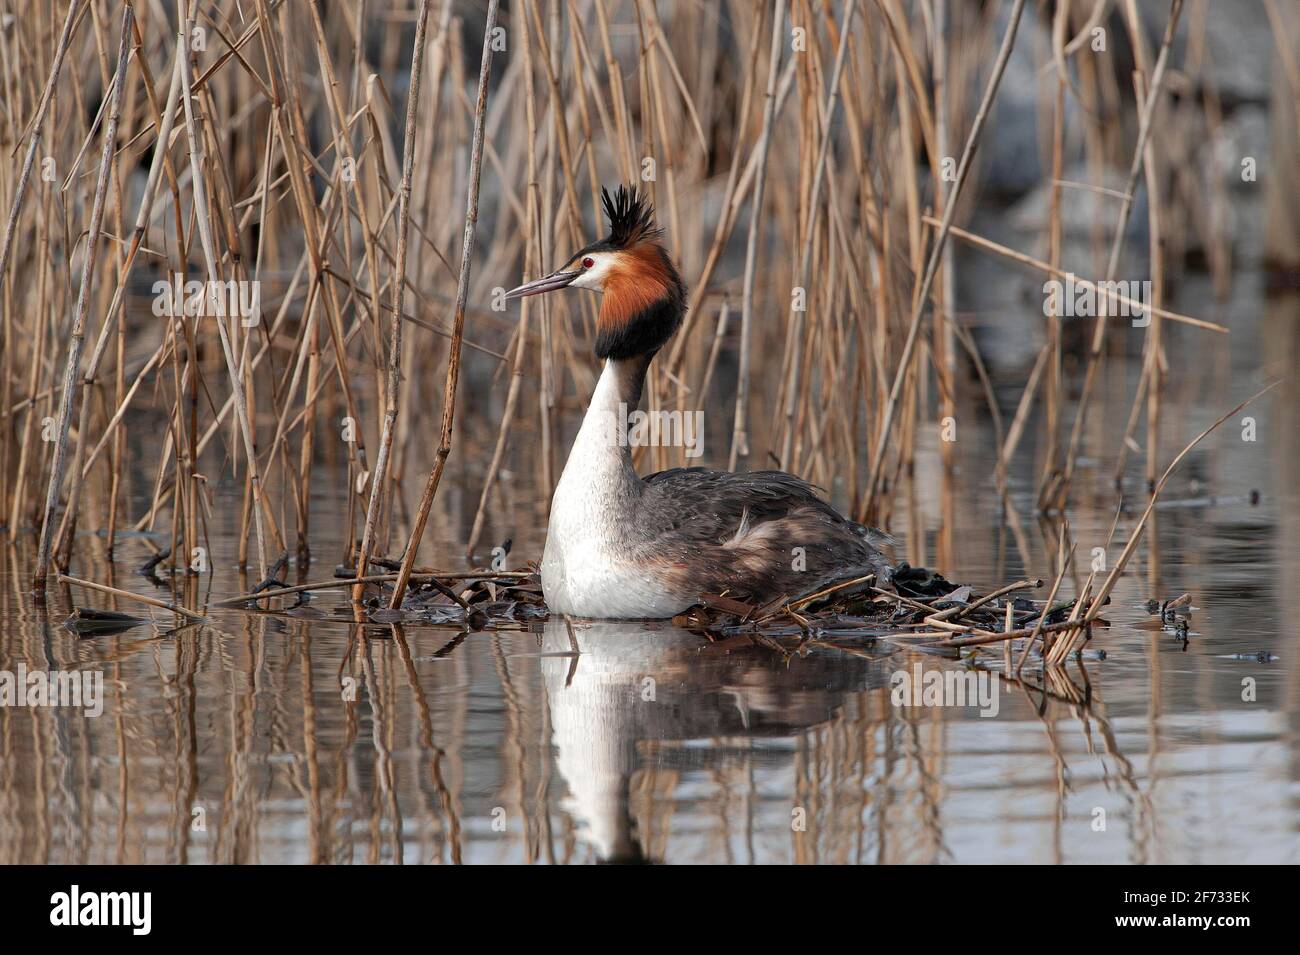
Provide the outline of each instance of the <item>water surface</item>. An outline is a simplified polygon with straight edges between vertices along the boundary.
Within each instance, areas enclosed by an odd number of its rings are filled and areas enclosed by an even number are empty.
[[[156,623],[115,635],[79,639],[60,625],[74,605],[143,610],[100,595],[54,587],[44,608],[29,598],[32,535],[6,537],[0,550],[0,669],[102,671],[104,711],[93,719],[67,708],[0,707],[0,862],[582,863],[595,861],[728,862],[1094,862],[1300,862],[1296,807],[1300,799],[1300,697],[1294,600],[1300,589],[1295,390],[1289,384],[1254,407],[1259,440],[1244,442],[1234,420],[1180,469],[1085,658],[1046,680],[1030,667],[1021,681],[998,676],[998,715],[982,718],[974,707],[906,708],[891,703],[891,674],[905,667],[956,668],[966,664],[884,646],[812,647],[788,657],[743,639],[717,643],[667,625],[551,622],[492,632],[352,621],[342,591],[264,613],[211,608],[207,622],[178,629],[169,612],[149,611]],[[945,492],[935,446],[923,447],[913,497],[892,530],[911,539],[903,554],[980,588],[1052,573],[1058,525],[1034,513],[1035,442],[1027,438],[1005,509],[992,489],[989,423],[978,415]],[[1295,356],[1294,301],[1245,315],[1245,343],[1173,333],[1165,455],[1254,389],[1280,356]],[[1115,519],[1110,459],[1084,460],[1069,517],[1080,564],[1062,586],[1072,596]],[[70,572],[168,600],[172,592],[133,573],[151,552],[139,537],[125,540],[115,565],[102,561],[102,541],[90,537]],[[236,572],[237,543],[228,529],[213,523],[212,575],[186,581],[179,595],[200,608],[256,583]],[[316,564],[289,579],[328,577],[339,552],[340,494],[322,486],[314,503]],[[1107,365],[1095,419],[1105,445],[1130,405],[1137,363],[1119,356]],[[539,556],[543,516],[535,504],[490,529],[489,540],[514,535],[513,561]],[[1152,626],[1145,602],[1192,593],[1189,640]],[[1128,504],[1107,555],[1114,560],[1144,502],[1138,455],[1124,484]],[[429,549],[451,562],[466,528],[435,520]],[[472,459],[448,483],[448,499],[476,501]],[[218,487],[220,513],[239,513],[233,490]],[[978,664],[996,675],[1003,669],[996,650]]]

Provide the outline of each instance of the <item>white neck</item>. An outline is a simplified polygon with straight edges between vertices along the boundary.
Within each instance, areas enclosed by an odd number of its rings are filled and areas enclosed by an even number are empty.
[[[627,442],[625,413],[635,409],[627,406],[627,397],[621,384],[620,368],[614,360],[608,359],[590,400],[588,409],[573,445],[561,479],[572,478],[588,485],[605,481],[616,482],[636,479]]]
[[[541,568],[543,591],[552,612],[584,617],[665,617],[684,609],[691,601],[668,591],[647,575],[645,566],[632,556],[629,540],[647,518],[640,508],[644,485],[633,468],[623,413],[635,410],[647,362],[644,358],[621,362],[607,361],[553,497],[546,545]]]

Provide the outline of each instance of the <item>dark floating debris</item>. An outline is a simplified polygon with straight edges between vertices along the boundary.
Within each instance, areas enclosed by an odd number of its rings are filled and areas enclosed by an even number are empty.
[[[1177,597],[1163,601],[1158,601],[1153,598],[1148,600],[1145,606],[1148,614],[1154,615],[1158,613],[1163,621],[1172,622],[1176,616],[1188,616],[1192,610],[1198,609],[1192,606],[1192,597],[1190,593],[1184,593]]]
[[[1188,593],[1184,593],[1177,597],[1161,601],[1152,598],[1146,602],[1145,609],[1152,619],[1137,623],[1134,628],[1141,630],[1168,632],[1181,641],[1185,651],[1194,632],[1191,628],[1191,611],[1198,609],[1192,605],[1192,596]]]
[[[253,593],[256,594],[284,587],[284,582],[279,579],[279,574],[288,566],[289,556],[286,551],[267,568],[267,576],[254,587]]]
[[[150,624],[150,620],[136,617],[120,612],[90,608],[76,608],[73,612],[63,623],[64,627],[80,636],[102,636],[123,632],[138,626]]]
[[[152,557],[140,566],[137,570],[137,575],[148,577],[156,577],[156,569],[160,563],[170,557],[171,553],[171,549],[167,548]]]
[[[401,561],[378,556],[370,560],[372,573],[358,579],[355,567],[337,566],[334,579],[290,586],[277,582],[274,588],[259,587],[252,592],[220,601],[221,606],[248,606],[279,598],[293,598],[293,603],[278,612],[296,616],[317,616],[305,605],[313,592],[336,592],[364,587],[360,602],[372,624],[426,623],[463,627],[473,630],[497,628],[521,629],[548,616],[536,568],[515,571],[479,570],[463,572],[445,572],[415,567],[400,600],[393,600],[397,572],[378,573],[374,570],[396,571]]]

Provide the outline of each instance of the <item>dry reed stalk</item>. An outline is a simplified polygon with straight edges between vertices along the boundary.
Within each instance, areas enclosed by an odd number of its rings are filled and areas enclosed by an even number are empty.
[[[1012,651],[1011,642],[1008,638],[1002,642],[1003,650],[1003,672],[1009,676],[1012,671]],[[1006,610],[1003,630],[1008,633],[1014,630],[1014,620],[1013,601],[1009,600],[1006,603]]]
[[[1060,585],[1073,558],[1074,546],[1072,542],[1067,555],[1065,544],[1068,533],[1068,521],[1061,520],[1057,553],[1058,571],[1046,601],[1043,612],[1039,617],[1036,624],[1016,662],[1015,672],[1018,676],[1036,639],[1040,637],[1042,633]]]
[[[374,474],[370,476],[371,486],[357,562],[360,574],[364,576],[375,539],[379,513],[388,494],[388,471],[398,410],[403,326],[402,318],[410,216],[410,203],[416,141],[416,120],[418,115],[426,41],[426,34],[430,0],[420,0],[411,59],[411,76],[404,133],[401,177],[398,188],[398,231],[394,275],[391,285],[393,298],[383,421]],[[353,601],[360,602],[362,587],[353,590]]]
[[[60,573],[56,576],[58,582],[101,592],[120,598],[133,601],[153,607],[167,610],[195,621],[202,621],[206,619],[203,615],[190,610],[177,604],[171,604],[155,598],[130,592],[103,584],[65,575]]]
[[[1047,264],[1056,269],[1060,264],[1063,225],[1061,212],[1065,127],[1065,91],[1067,83],[1073,84],[1065,62],[1068,46],[1064,41],[1069,13],[1069,4],[1060,4],[1057,9],[1053,24],[1053,50],[1057,67],[1057,81],[1053,100],[1052,127],[1051,189],[1049,215]],[[1048,377],[1045,387],[1044,437],[1046,448],[1040,474],[1040,484],[1056,470],[1059,451],[1059,423],[1061,396],[1062,325],[1059,305],[1057,301],[1048,318],[1048,353],[1050,360],[1046,366]],[[1026,388],[1026,396],[1032,396],[1033,388]],[[1002,461],[1009,460],[1009,452]]]
[[[318,62],[325,78],[336,149],[336,166],[344,182],[351,181],[357,216],[361,229],[366,270],[371,288],[377,290],[380,282],[377,243],[363,188],[363,178],[355,172],[359,161],[352,147],[348,117],[338,93],[338,83],[329,54],[324,26],[317,5],[313,3],[310,7]],[[298,522],[298,552],[304,563],[308,558],[309,478],[312,461],[312,440],[315,400],[305,402],[299,467],[302,483],[299,493]],[[310,328],[302,335],[307,365],[306,389],[309,395],[314,394],[320,378],[319,329],[314,323],[315,312],[309,309]],[[377,342],[381,323],[379,312],[379,294],[364,297],[370,309],[370,318]],[[264,219],[267,190],[263,187],[262,196]],[[270,137],[267,139],[268,160],[266,167],[269,176]],[[350,165],[354,172],[350,177],[341,174]],[[400,315],[400,295],[396,295],[398,311]],[[399,281],[404,281],[404,273],[400,273]]]
[[[251,490],[251,504],[256,532],[259,574],[265,580],[268,566],[264,518],[269,516],[262,494],[252,419],[245,389],[246,383],[236,365],[230,334],[224,316],[218,315],[215,319],[236,408],[236,419],[244,446],[247,479]],[[188,63],[182,71],[182,99],[185,109],[185,124],[189,145],[189,164],[197,226],[209,281],[216,281],[220,273],[217,266],[216,248],[208,216],[209,205],[206,184],[205,161],[206,151],[198,128]],[[178,37],[178,45],[184,50],[194,29],[194,13],[187,0],[177,0],[177,10],[182,29]]]
[[[1140,117],[1137,141],[1123,191],[1123,198],[1110,249],[1104,281],[1108,284],[1114,282],[1132,207],[1134,194],[1143,166],[1156,108],[1160,101],[1169,52],[1183,5],[1183,0],[1171,0],[1170,12]],[[1060,505],[1062,496],[1067,493],[1077,459],[1085,420],[1102,354],[1108,322],[1104,305],[1096,320],[1081,392],[1060,478],[1053,484],[1044,485],[1040,492],[1040,506],[1054,502]],[[1133,31],[1137,30],[1137,14],[1129,2],[1129,16]]]
[[[1152,488],[1147,506],[1131,533],[1125,547],[1096,594],[1083,621],[1090,622],[1098,618],[1105,602],[1141,539],[1146,524],[1154,510],[1155,504],[1169,477],[1186,456],[1206,437],[1231,417],[1277,386],[1281,381],[1275,381],[1242,402],[1218,419],[1199,434],[1175,456]]]
[[[822,133],[813,172],[813,184],[808,198],[804,240],[799,260],[796,287],[805,291],[805,307],[791,309],[788,339],[793,345],[789,361],[790,373],[784,410],[783,443],[779,459],[782,469],[790,467],[804,338],[802,331],[818,216],[827,162],[834,131],[834,119],[839,99],[839,86],[850,43],[856,0],[846,0],[840,32],[840,39],[827,90]]]
[[[956,279],[952,245],[946,242],[941,254],[937,302],[933,315],[932,339],[941,400],[940,420],[956,420],[956,339],[954,314]],[[950,96],[948,81],[949,59],[947,38],[948,0],[933,0],[933,38],[931,42],[936,147],[940,156],[949,156],[950,132],[949,128]],[[940,446],[943,465],[941,494],[945,509],[944,532],[947,541],[955,523],[953,487],[954,442],[942,442]],[[934,193],[937,201],[942,194],[942,163],[939,168],[933,169]],[[980,370],[981,378],[985,377],[976,349],[969,350]],[[990,401],[989,406],[997,420],[996,402]],[[998,474],[1000,486],[1005,484],[1005,475]],[[998,420],[999,446],[1001,441]]]
[[[71,0],[55,50],[48,77],[35,114],[28,129],[29,145],[16,186],[6,225],[3,243],[0,247],[0,290],[4,287],[15,234],[25,198],[35,158],[39,149],[45,122],[66,54],[68,50],[79,11],[83,0]]]
[[[1076,276],[1072,276],[1077,286],[1097,293],[1098,298],[1122,305],[1132,310],[1179,323],[1227,335],[1230,330],[1221,324],[1175,312],[1133,299],[1119,293],[1114,288]],[[956,226],[951,226],[949,232],[954,236],[975,246],[1058,278],[1066,278],[1071,274],[1048,263]],[[930,216],[924,216],[924,221],[935,228],[941,223]]]
[[[548,225],[550,221],[544,196],[550,192],[543,185],[539,154],[538,120],[538,101],[535,78],[535,64],[527,17],[520,23],[526,38],[523,45],[524,99],[526,134],[525,155],[528,197],[527,242],[525,253],[525,266],[532,265],[535,277],[544,274],[548,256],[550,232]],[[540,457],[540,476],[543,496],[552,495],[554,486],[554,406],[557,388],[554,380],[556,344],[553,338],[551,317],[554,313],[554,303],[544,300],[536,304],[542,314],[538,323],[538,338],[540,347],[539,372],[540,379],[537,409],[541,442]]]
[[[63,380],[51,473],[47,491],[33,579],[33,590],[39,594],[44,593],[55,529],[54,519],[63,481],[69,431],[78,373],[84,341],[108,183],[121,107],[127,60],[130,49],[130,27],[135,10],[129,1],[124,7],[116,73],[109,96],[108,116],[103,135],[103,144],[83,263],[81,280]]]
[[[1134,411],[1138,409],[1145,384],[1147,418],[1146,479],[1148,488],[1152,487],[1156,478],[1159,449],[1159,430],[1164,361],[1163,346],[1163,320],[1153,314],[1148,327],[1144,344],[1142,377],[1134,403]],[[1160,183],[1155,149],[1149,138],[1146,143],[1143,165],[1148,201],[1149,246],[1151,281],[1151,303],[1157,306],[1164,301],[1165,245],[1162,224]],[[1145,99],[1145,87],[1140,73],[1136,78],[1138,97]],[[1121,447],[1121,457],[1126,448]]]
[[[80,417],[73,458],[72,478],[60,530],[52,544],[56,555],[64,545],[70,552],[82,485],[94,460],[84,461],[84,440],[90,429],[91,393],[112,332],[116,329],[117,354],[115,383],[118,403],[125,398],[124,338],[125,324],[121,319],[126,283],[141,249],[167,152],[158,148],[154,154],[127,252],[119,270],[119,276],[96,343],[82,377]],[[167,103],[158,130],[159,142],[168,142],[174,127],[180,99],[183,59],[178,47]],[[110,467],[114,487],[110,494],[110,512],[107,537],[111,551],[114,538],[116,483],[120,475],[120,467]],[[120,462],[122,433],[117,432],[115,461]],[[109,436],[107,427],[97,447],[102,447]],[[131,24],[138,35],[138,25],[133,19]]]
[[[527,133],[525,147],[527,204],[519,218],[523,221],[526,238],[524,254],[524,275],[536,277],[542,274],[541,250],[542,246],[536,140],[536,100],[533,85],[533,68],[529,45],[525,40],[523,57],[525,82],[524,107]],[[505,408],[498,425],[496,442],[489,468],[485,476],[478,506],[465,551],[471,555],[479,540],[486,516],[487,502],[497,479],[513,419],[524,374],[523,367],[530,317],[535,300],[526,297],[521,303],[519,320],[515,331],[514,358]],[[549,444],[550,432],[547,420],[546,398],[541,402],[543,447],[542,451],[544,491],[549,491],[551,480]],[[593,197],[597,186],[593,178]],[[544,314],[542,324],[547,324]]]
[[[933,242],[923,277],[913,297],[912,317],[885,408],[875,440],[865,496],[867,513],[871,513],[881,477],[885,453],[904,382],[909,371],[921,321],[966,177],[988,114],[1010,56],[1025,0],[1013,0],[1007,28],[1000,49],[964,147],[951,189],[945,201],[943,218]]]
[[[722,197],[722,207],[706,257],[698,278],[692,287],[682,327],[675,339],[667,357],[666,367],[669,374],[677,373],[685,355],[694,319],[699,310],[714,270],[721,259],[725,244],[731,233],[737,211],[748,189],[748,185],[742,185],[742,150],[733,149]],[[760,31],[756,28],[751,35],[745,82],[735,120],[734,137],[738,140],[742,137],[751,109],[751,103],[757,88],[758,71],[757,64],[761,50]]]
[[[465,549],[467,556],[472,556],[483,529],[489,499],[503,460],[510,426],[513,421],[524,376],[523,365],[526,355],[528,307],[521,307],[518,331],[516,335],[516,346],[505,405],[498,427],[497,439],[484,478],[479,502]]]
[[[738,458],[749,455],[747,421],[749,397],[754,292],[767,161],[777,103],[776,88],[784,37],[785,0],[776,0],[772,28],[762,125],[756,150],[757,170],[751,205],[751,215],[747,240],[741,314],[741,332],[735,415],[728,464],[728,470],[735,470]]]
[[[493,50],[493,34],[499,0],[489,0],[482,52],[474,117],[474,126],[462,253],[453,326],[453,336],[449,349],[440,440],[435,460],[418,507],[391,603],[393,609],[399,608],[416,558],[426,522],[450,452],[460,367],[461,345],[478,217],[479,191],[483,149],[484,123]],[[364,574],[366,550],[363,546],[357,567]],[[413,111],[408,114],[408,123],[413,124],[415,115]],[[400,307],[400,299],[396,299],[395,308]],[[419,75],[413,66],[413,76]]]

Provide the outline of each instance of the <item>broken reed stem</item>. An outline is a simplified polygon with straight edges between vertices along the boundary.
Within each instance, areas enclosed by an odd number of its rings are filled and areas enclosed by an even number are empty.
[[[1230,330],[1223,325],[1175,312],[1133,299],[1119,293],[1109,283],[1098,283],[1082,278],[1043,261],[956,226],[951,226],[949,230],[951,235],[979,248],[989,251],[1057,278],[1070,278],[1075,285],[1091,291],[1101,299],[1120,304],[1133,311],[1143,312],[1149,315],[1227,335]],[[927,215],[922,218],[926,224],[936,228],[941,224],[939,220]]]
[[[970,164],[1011,53],[1025,0],[1013,0],[1009,21],[994,67],[965,144],[953,184],[944,202],[943,218],[933,243],[920,286],[913,298],[913,308],[911,320],[881,423],[876,437],[865,495],[867,513],[873,512],[889,438],[904,383],[910,372],[912,358],[921,322]]]
[[[1060,636],[1047,650],[1044,662],[1046,668],[1057,667],[1064,663],[1078,638],[1079,633],[1087,628],[1084,625],[1063,632]],[[1096,575],[1095,569],[1091,574],[1080,595],[1075,602],[1067,623],[1078,624],[1082,609],[1089,604],[1092,585]]]
[[[418,507],[415,521],[408,541],[390,605],[392,609],[399,609],[413,567],[427,520],[451,447],[465,316],[477,223],[486,108],[491,67],[498,0],[489,0],[481,58],[478,89],[475,110],[465,222],[452,337],[449,347],[440,441],[435,460]],[[357,566],[363,574],[367,564],[360,558]]]
[[[1036,589],[1042,586],[1043,581],[1037,578],[1033,578],[1020,581],[1000,588],[966,605],[953,607],[929,616],[925,619],[925,623],[934,623],[960,618],[989,603],[1007,594],[1018,590],[1031,588]]]
[[[1077,629],[1087,621],[1068,621],[1031,628],[1027,627],[1009,631],[990,631],[973,628],[961,632],[971,634],[967,636],[953,637],[950,630],[908,632],[902,631],[883,635],[879,638],[894,641],[906,639],[923,639],[935,641],[924,645],[929,648],[938,649],[951,649],[983,645],[1044,634]]]
[[[1012,655],[1011,640],[1007,639],[1003,641],[1003,672],[1009,675],[1012,671]],[[1006,604],[1006,610],[1003,631],[1008,634],[1015,629],[1014,622],[1013,601],[1008,600]]]
[[[387,491],[387,477],[398,410],[398,395],[401,378],[403,311],[410,217],[410,202],[420,96],[422,87],[429,0],[420,0],[417,16],[407,100],[401,178],[398,188],[398,230],[395,263],[390,281],[393,299],[389,350],[387,360],[386,406],[380,445],[374,470],[357,563],[358,571],[364,576],[376,533],[376,527]],[[360,602],[363,588],[357,587],[353,593],[354,602]]]
[[[1155,504],[1169,477],[1186,456],[1207,436],[1229,419],[1259,398],[1279,385],[1282,381],[1274,381],[1229,411],[1200,433],[1175,456],[1152,489],[1147,507],[1131,533],[1124,549],[1094,598],[1088,612],[1083,619],[1084,624],[1099,618],[1101,609],[1141,539],[1145,527],[1154,509]]]
[[[1066,620],[1056,624],[1046,624],[1042,626],[1023,626],[1018,630],[972,630],[970,637],[960,637],[945,639],[927,645],[945,650],[962,647],[979,647],[986,643],[996,643],[1026,637],[1031,638],[1027,646],[1034,646],[1034,639],[1046,633],[1061,633],[1066,630],[1077,630],[1087,622],[1083,617],[1078,620]],[[941,637],[948,638],[949,634],[939,630],[939,633],[898,633],[888,634],[888,639],[896,639],[902,637]],[[1018,664],[1014,672],[1021,673],[1021,665]]]
[[[840,582],[799,600],[786,605],[785,609],[801,609],[816,600],[828,595],[874,579],[876,574],[872,573],[864,576]]]
[[[203,615],[175,604],[165,602],[156,598],[138,594],[106,585],[61,574],[57,574],[57,582],[97,591],[120,598],[137,602],[154,607],[167,610],[195,621],[202,621],[206,619]]]
[[[134,11],[130,1],[124,6],[116,72],[111,89],[108,119],[103,132],[103,143],[89,227],[87,232],[81,280],[64,373],[53,459],[45,503],[32,588],[37,594],[44,593],[53,538],[57,529],[54,520],[64,474],[72,410],[77,388],[77,378],[84,341],[108,183],[114,154],[116,134],[119,121]]]
[[[1039,617],[1029,639],[1016,662],[1015,672],[1019,674],[1036,639],[1040,636],[1044,629],[1048,615],[1072,557],[1074,548],[1072,543],[1068,557],[1066,551],[1065,544],[1068,534],[1068,522],[1063,520],[1060,528],[1058,544],[1058,572],[1044,607],[1044,611]]]

